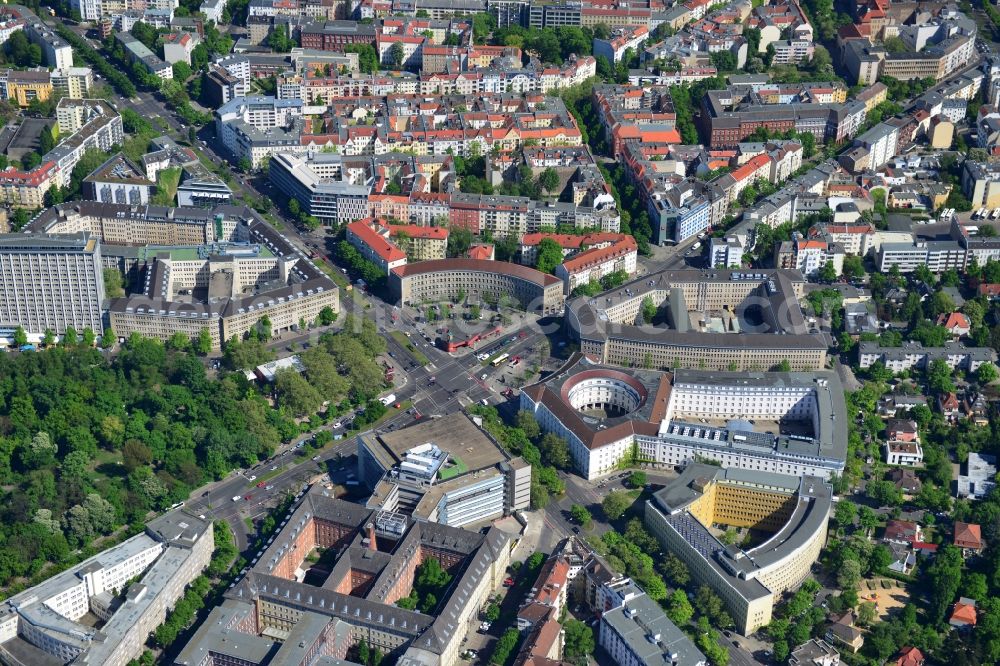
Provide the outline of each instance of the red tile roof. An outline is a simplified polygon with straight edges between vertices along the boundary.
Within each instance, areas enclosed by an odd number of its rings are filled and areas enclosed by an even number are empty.
[[[977,614],[976,607],[970,604],[964,603],[960,601],[955,604],[949,622],[953,624],[961,624],[975,626],[977,621]]]
[[[346,230],[352,235],[356,237],[387,263],[398,261],[406,258],[405,253],[374,230],[370,225],[372,220],[368,218],[349,223]]]
[[[752,158],[731,173],[732,177],[738,181],[746,179],[769,162],[770,158],[767,154],[761,154]]]
[[[633,237],[625,235],[625,238],[608,247],[602,248],[595,248],[583,252],[567,260],[563,264],[564,269],[571,274],[599,265],[616,258],[637,252],[637,244]]]
[[[916,538],[919,532],[919,528],[916,523],[910,521],[894,520],[889,520],[886,525],[884,536],[886,539],[904,541],[912,543]]]
[[[507,275],[527,281],[542,287],[546,287],[557,283],[561,285],[562,281],[555,277],[525,266],[504,262],[456,258],[423,261],[394,268],[392,272],[402,278],[414,275],[427,273],[453,271],[477,271]]]
[[[915,647],[904,647],[901,652],[900,656],[895,660],[895,666],[922,666],[925,658],[921,651]]]
[[[958,312],[951,312],[953,313],[939,315],[937,322],[938,325],[950,330],[956,328],[962,328],[967,329],[971,327],[970,319],[965,314]]]
[[[979,550],[983,548],[981,529],[980,525],[967,523],[959,521],[955,521],[954,526],[954,544],[959,547]]]
[[[383,228],[388,229],[390,236],[396,236],[404,234],[412,238],[421,238],[428,239],[447,240],[448,236],[448,229],[443,227],[433,227],[414,225],[399,225],[389,224],[380,220],[379,224],[383,225]]]
[[[468,252],[469,258],[475,260],[492,260],[494,255],[494,250],[493,245],[485,244],[471,246]]]

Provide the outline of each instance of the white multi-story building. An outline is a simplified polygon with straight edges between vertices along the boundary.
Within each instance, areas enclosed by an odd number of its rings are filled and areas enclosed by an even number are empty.
[[[879,249],[879,270],[884,273],[896,266],[901,273],[911,273],[921,266],[926,266],[931,272],[938,273],[951,269],[964,270],[966,259],[966,250],[957,241],[915,241],[910,243],[882,243]]]
[[[596,281],[612,273],[619,272],[632,276],[636,271],[637,246],[633,237],[627,235],[625,238],[606,247],[587,250],[576,255],[556,267],[555,275],[564,281],[566,294],[571,293],[576,287]]]
[[[599,39],[595,37],[593,41],[593,57],[604,56],[612,66],[616,65],[625,55],[629,49],[638,54],[642,45],[649,39],[649,29],[641,24],[636,26],[626,26],[615,29],[607,39]]]
[[[87,328],[99,334],[103,330],[102,315],[104,300],[103,271],[99,239],[85,232],[72,234],[0,234],[0,336],[11,340],[14,329],[21,326],[35,342],[49,329],[61,336],[70,326],[79,332]]]
[[[928,366],[933,360],[940,359],[944,360],[952,370],[959,369],[974,373],[983,363],[996,363],[997,354],[992,348],[966,347],[960,343],[951,341],[940,347],[924,347],[918,342],[908,342],[900,347],[883,347],[875,342],[862,342],[859,346],[859,366],[865,369],[879,362],[883,363],[885,367],[894,373],[901,373],[914,368],[922,369]]]
[[[164,60],[168,63],[173,64],[177,62],[183,62],[190,65],[192,52],[201,41],[195,33],[186,32],[179,32],[169,33],[163,36],[163,46]]]
[[[102,17],[102,4],[101,0],[71,0],[71,8],[79,12],[83,20],[88,21],[99,21]]]
[[[264,159],[277,152],[306,152],[299,139],[304,128],[301,124],[304,113],[303,101],[298,99],[283,99],[259,97],[236,97],[215,111],[216,132],[225,147],[238,158],[248,157],[253,168],[258,168]]]
[[[664,664],[675,666],[706,666],[707,660],[694,644],[665,614],[663,608],[629,581],[629,585],[634,589],[621,604],[602,613],[598,633],[598,642],[617,666],[658,666]]]
[[[204,0],[200,6],[200,10],[205,16],[206,21],[213,21],[217,24],[222,23],[222,18],[226,3],[224,0]]]
[[[358,438],[359,480],[373,490],[367,504],[370,509],[409,513],[415,518],[457,527],[497,518],[528,507],[530,503],[531,466],[518,457],[510,457],[464,414],[455,414],[408,428],[396,433],[366,434]],[[470,469],[465,473],[456,468],[459,459]],[[474,449],[476,458],[469,464],[470,448]]]
[[[825,372],[761,373],[706,372],[678,370],[672,375],[656,372],[630,372],[594,364],[578,355],[545,381],[525,388],[521,395],[521,408],[532,413],[543,430],[567,438],[575,470],[589,480],[611,473],[626,456],[636,454],[658,465],[679,466],[694,460],[714,460],[727,467],[827,478],[843,469],[846,455],[845,410],[842,391],[835,375]],[[761,433],[743,419],[803,424],[809,436]],[[595,417],[587,420],[564,416],[574,411]]]
[[[797,40],[776,40],[772,43],[775,49],[774,56],[772,62],[776,64],[796,64],[808,61],[812,59],[815,47],[812,41],[795,39]]]
[[[899,128],[892,124],[883,122],[876,125],[863,134],[855,138],[854,144],[869,149],[869,159],[867,167],[872,170],[877,170],[886,163],[895,155]]]
[[[51,80],[54,90],[60,91],[70,98],[84,98],[89,94],[93,84],[93,73],[90,67],[74,67],[67,69],[54,70],[51,74]]]
[[[791,262],[787,266],[783,261],[779,267],[784,268],[795,268],[807,276],[813,275],[825,267],[829,262],[838,276],[842,273],[845,254],[843,250],[839,245],[820,239],[806,239],[799,236],[790,242],[792,249]]]
[[[922,448],[919,441],[906,442],[900,441],[890,441],[885,443],[883,447],[888,465],[906,466],[915,466],[921,464],[923,460]]]
[[[6,649],[17,652],[14,643],[26,642],[62,661],[87,666],[123,666],[141,655],[148,635],[164,622],[167,613],[183,594],[186,587],[210,562],[214,546],[214,536],[211,523],[181,511],[173,511],[150,522],[144,532],[87,560],[0,604],[0,641]],[[90,623],[80,622],[90,611],[104,621],[99,633]]]
[[[710,238],[708,254],[709,252],[709,265],[714,268],[736,268],[742,265],[744,250],[742,243],[735,237],[717,238]]]

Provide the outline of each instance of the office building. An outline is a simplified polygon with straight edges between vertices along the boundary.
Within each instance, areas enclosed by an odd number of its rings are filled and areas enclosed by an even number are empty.
[[[701,368],[709,370],[769,370],[787,361],[792,371],[824,368],[827,347],[823,338],[810,332],[797,301],[803,295],[805,282],[800,272],[792,270],[681,270],[647,275],[624,285],[615,292],[601,297],[577,297],[567,304],[566,322],[571,336],[579,342],[581,351],[606,363],[634,367],[671,368]],[[642,304],[647,298],[667,315],[663,324],[635,326]]]
[[[134,164],[119,152],[106,161],[83,180],[83,193],[86,198],[99,202],[125,204],[148,204],[157,186]]]
[[[598,364],[579,352],[545,380],[522,389],[520,408],[533,414],[543,430],[566,438],[575,471],[585,478],[594,479],[610,473],[633,455],[660,466],[680,466],[696,460],[713,460],[726,467],[828,478],[843,471],[846,457],[846,411],[841,385],[835,374],[823,371],[807,372],[738,373],[678,370],[671,374],[657,371],[618,369]],[[754,418],[760,425],[745,421]]]
[[[9,598],[0,605],[0,641],[5,657],[15,656],[19,663],[32,664],[67,663],[82,666],[123,666],[139,658],[149,637],[164,621],[187,587],[209,564],[214,547],[214,535],[211,523],[180,510],[175,510],[150,521],[142,532],[29,589]]]
[[[371,509],[398,512],[420,519],[460,527],[499,518],[530,506],[531,466],[519,457],[512,457],[483,431],[465,413],[456,413],[392,432],[370,432],[358,436],[358,473],[360,481],[373,491],[366,506]]]
[[[174,666],[202,666],[210,663],[241,664],[245,666],[315,663],[335,664],[362,641],[399,664],[427,666],[451,666],[458,662],[465,634],[479,622],[478,614],[503,581],[510,558],[510,537],[494,526],[481,534],[432,522],[416,521],[397,513],[370,510],[356,504],[328,497],[323,487],[313,487],[294,508],[256,563],[224,594],[225,602],[214,610],[175,659]],[[428,613],[405,609],[395,604],[412,591],[417,566],[432,557],[452,576],[452,582]],[[328,567],[314,567],[310,558],[326,550],[330,561]]]
[[[598,636],[598,643],[618,666],[661,666],[668,663],[674,666],[706,666],[708,662],[704,654],[700,652],[690,638],[667,617],[662,607],[636,587],[639,594],[630,593],[624,603],[601,614]]]
[[[314,322],[325,307],[339,312],[338,292],[334,283],[293,245],[246,207],[220,205],[213,208],[173,208],[78,201],[49,208],[29,225],[32,232],[59,233],[86,231],[101,239],[103,257],[106,263],[134,276],[137,291],[108,303],[111,327],[120,338],[136,332],[150,338],[165,341],[178,331],[193,337],[207,329],[215,349],[234,336],[241,337],[267,316],[274,334],[299,329],[303,322]]]
[[[269,164],[269,179],[281,190],[297,200],[304,211],[327,224],[344,224],[369,216],[368,196],[371,191],[371,178],[354,175],[359,172],[345,167],[343,156],[331,153],[317,153],[308,157],[287,153],[278,153],[273,155]]]
[[[48,329],[61,336],[70,326],[79,333],[88,328],[98,334],[103,331],[102,312],[105,297],[100,239],[92,233],[82,232],[61,234],[39,234],[17,233],[0,235],[0,327],[8,336],[19,326],[37,341]]]
[[[666,550],[686,563],[696,583],[707,585],[722,599],[740,634],[749,635],[771,621],[773,606],[785,592],[793,590],[806,580],[825,543],[832,502],[832,488],[824,479],[808,475],[792,476],[747,469],[724,469],[700,463],[691,463],[680,475],[646,502],[645,524]],[[715,525],[748,530],[767,536],[748,549],[721,543],[708,528]]]

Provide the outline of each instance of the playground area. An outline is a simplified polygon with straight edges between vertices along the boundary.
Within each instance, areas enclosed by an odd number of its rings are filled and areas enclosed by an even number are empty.
[[[909,595],[900,582],[885,577],[862,581],[859,587],[858,596],[861,602],[871,601],[875,603],[879,621],[885,620],[893,611],[904,608],[909,603]]]

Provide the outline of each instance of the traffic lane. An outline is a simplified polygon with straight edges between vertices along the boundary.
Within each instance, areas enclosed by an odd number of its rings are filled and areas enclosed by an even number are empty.
[[[235,475],[226,483],[210,491],[207,497],[203,495],[199,500],[208,500],[209,510],[215,512],[223,511],[228,504],[236,505],[240,502],[233,502],[232,497],[250,495],[257,491],[265,491],[269,498],[283,493],[293,484],[301,481],[303,476],[307,477],[320,472],[309,469],[340,455],[356,453],[356,443],[352,438],[339,441],[335,446],[319,455],[320,461],[302,458],[290,452],[279,455],[279,459],[270,465],[251,468],[249,476],[256,476],[255,471],[263,475],[271,472],[270,466],[277,465],[284,468],[280,473],[263,482],[273,487],[271,491],[256,487],[257,479],[252,481],[244,474]]]
[[[729,664],[732,666],[759,666],[760,662],[750,653],[744,649],[736,647],[733,643],[733,639],[729,639],[725,637],[720,633],[718,639],[726,648],[729,654]]]

